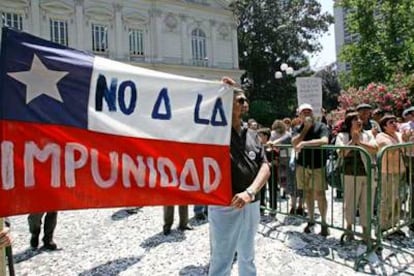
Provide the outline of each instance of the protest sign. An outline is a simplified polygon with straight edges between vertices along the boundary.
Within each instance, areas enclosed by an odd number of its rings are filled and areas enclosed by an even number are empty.
[[[322,101],[322,83],[321,78],[313,77],[296,77],[297,94],[298,100],[298,105],[305,103],[311,104],[313,108],[313,112],[316,117],[321,117]]]

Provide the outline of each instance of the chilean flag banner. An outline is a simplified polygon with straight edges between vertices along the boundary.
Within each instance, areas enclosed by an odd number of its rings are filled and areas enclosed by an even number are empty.
[[[59,210],[129,206],[164,205],[209,204],[228,205],[231,197],[231,182],[229,150],[233,96],[230,88],[218,81],[214,82],[157,72],[114,61],[62,46],[25,33],[3,27],[1,50],[0,95],[1,111],[0,124],[1,134],[0,161],[0,217],[19,214]]]

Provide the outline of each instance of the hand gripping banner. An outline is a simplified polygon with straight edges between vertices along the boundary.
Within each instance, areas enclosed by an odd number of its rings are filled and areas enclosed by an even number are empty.
[[[230,89],[222,83],[178,76],[149,70],[114,61],[62,46],[25,33],[2,28],[0,91],[1,115],[0,119],[1,139],[0,158],[1,162],[0,217],[4,216],[44,211],[125,206],[204,204],[228,205],[231,196],[229,147],[231,123],[231,112],[233,96]]]

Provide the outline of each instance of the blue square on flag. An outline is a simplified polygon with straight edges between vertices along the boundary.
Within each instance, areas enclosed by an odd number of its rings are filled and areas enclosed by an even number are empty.
[[[51,124],[57,124],[82,128],[87,128],[88,123],[87,118],[90,83],[94,59],[92,55],[76,50],[21,32],[3,27],[1,51],[1,119]]]

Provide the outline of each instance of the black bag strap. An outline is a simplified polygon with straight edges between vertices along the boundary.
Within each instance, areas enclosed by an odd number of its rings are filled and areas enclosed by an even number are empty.
[[[247,130],[247,128],[243,128],[241,132],[241,135],[239,136],[236,131],[232,127],[231,144],[231,158],[236,164],[238,159],[238,162],[243,161],[244,165],[245,163],[254,176],[258,171],[258,165],[252,160],[250,158],[246,152],[245,149]]]

